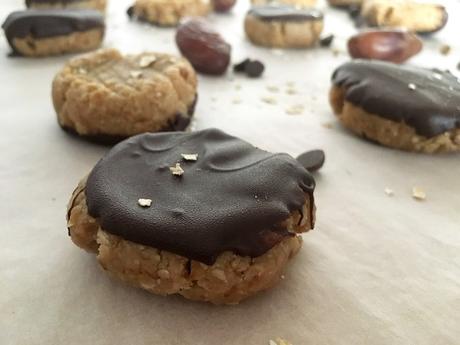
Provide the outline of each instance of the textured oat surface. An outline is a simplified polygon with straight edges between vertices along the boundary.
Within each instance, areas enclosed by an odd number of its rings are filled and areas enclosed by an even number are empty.
[[[245,31],[249,39],[255,44],[267,47],[280,48],[303,48],[312,46],[318,41],[323,28],[323,20],[319,20],[298,22],[268,21],[261,20],[251,15],[247,15],[245,19]]]
[[[191,300],[204,301],[216,304],[236,304],[249,297],[272,286],[280,280],[284,268],[288,261],[299,251],[302,241],[301,236],[295,236],[284,239],[263,255],[257,258],[243,257],[230,252],[224,252],[219,256],[214,264],[210,266],[166,251],[134,243],[104,231],[95,219],[88,214],[84,189],[86,182],[84,178],[73,193],[68,206],[68,229],[73,242],[80,247],[90,252],[95,252],[100,265],[111,275],[130,284],[156,294],[163,295],[179,294]],[[301,216],[299,212],[293,212],[290,218],[281,224],[294,234],[307,231],[311,228],[312,220],[303,216],[301,224]],[[311,214],[308,198],[303,211],[304,215]]]
[[[333,86],[330,92],[330,99],[331,105],[342,124],[354,132],[358,135],[392,148],[425,153],[437,153],[456,152],[460,151],[460,128],[452,130],[431,138],[427,138],[417,134],[415,130],[406,124],[388,120],[376,114],[371,114],[349,102],[344,99],[345,89]]]
[[[133,9],[133,14],[142,19],[143,20],[162,26],[172,26],[177,25],[182,18],[190,16],[206,16],[211,9],[210,2],[209,0],[136,0]]]
[[[178,114],[189,117],[189,109],[193,107],[197,91],[197,81],[195,71],[185,59],[166,54],[152,53],[124,56],[115,49],[107,49],[73,59],[57,74],[53,82],[52,94],[54,106],[58,116],[59,124],[63,127],[71,128],[81,135],[94,136],[98,135],[129,136],[144,132],[154,132],[167,128],[176,118]]]

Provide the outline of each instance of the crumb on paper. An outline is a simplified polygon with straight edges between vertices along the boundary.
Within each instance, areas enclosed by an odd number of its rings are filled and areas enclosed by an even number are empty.
[[[298,105],[294,105],[286,109],[285,112],[289,115],[298,115],[303,114],[304,110],[304,106],[300,104],[296,104]]]
[[[287,89],[286,90],[286,94],[290,95],[294,95],[297,94],[297,90],[296,90],[293,88],[289,88]]]
[[[216,102],[217,100],[218,99],[214,96],[212,96],[211,99],[212,102]]]
[[[336,57],[341,54],[341,51],[337,48],[332,48],[332,50],[331,50],[334,57]]]
[[[333,123],[331,122],[324,122],[326,123],[322,123],[321,126],[328,129],[332,129],[333,127]]]
[[[150,199],[145,198],[141,198],[139,199],[138,200],[138,205],[142,207],[145,207],[146,208],[151,206],[152,204],[152,200]]]
[[[275,98],[273,97],[267,96],[265,96],[261,98],[262,101],[268,104],[274,105],[278,103],[277,102]]]
[[[413,187],[412,190],[412,195],[414,199],[422,201],[426,199],[426,193],[422,188],[418,187]]]
[[[285,55],[284,51],[280,49],[274,48],[272,50],[271,48],[271,53],[276,56],[281,56]]]
[[[274,85],[269,85],[266,87],[269,92],[275,93],[279,92],[279,87],[278,87]]]
[[[187,161],[197,161],[198,159],[198,154],[181,154],[182,158]]]
[[[236,90],[240,90],[241,88],[241,84],[235,84],[235,88]]]
[[[171,173],[175,176],[182,176],[184,173],[184,171],[181,166],[180,163],[175,163],[177,164],[173,167],[170,167],[170,169]]]
[[[389,196],[394,196],[394,192],[391,188],[387,187],[384,189],[386,195]]]
[[[131,71],[130,74],[131,77],[136,79],[142,77],[142,72],[140,71]]]
[[[241,98],[237,97],[235,97],[234,99],[233,97],[232,103],[234,104],[238,104],[242,103],[242,102]]]
[[[150,65],[156,61],[156,57],[154,56],[143,56],[140,60],[139,65],[141,68],[145,68],[150,66]]]
[[[448,55],[451,51],[451,46],[446,44],[444,44],[440,46],[440,53],[443,55]]]

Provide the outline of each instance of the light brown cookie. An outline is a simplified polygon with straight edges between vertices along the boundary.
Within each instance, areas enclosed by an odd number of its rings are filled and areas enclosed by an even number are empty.
[[[444,6],[433,3],[426,3],[410,0],[364,0],[362,5],[361,14],[370,26],[385,27],[393,27],[404,28],[408,30],[420,33],[432,33],[441,30],[446,24],[448,19],[448,15]]]
[[[246,298],[271,287],[279,280],[287,263],[299,250],[302,242],[299,233],[309,231],[314,225],[315,210],[313,194],[314,181],[310,174],[293,158],[285,154],[271,154],[216,129],[207,129],[200,132],[143,134],[129,139],[119,144],[100,160],[88,177],[82,180],[74,192],[68,206],[67,221],[69,233],[73,242],[87,251],[96,253],[99,263],[110,275],[159,295],[179,294],[189,299],[222,304],[236,304]],[[166,167],[178,161],[177,170],[171,171]]]
[[[136,17],[140,20],[144,21],[161,26],[176,26],[182,18],[186,17],[201,16],[206,16],[211,10],[211,5],[209,0],[136,0],[133,6],[128,10],[128,15]]]
[[[288,5],[263,5],[261,6],[253,6],[246,16],[245,21],[245,31],[249,39],[255,44],[268,47],[289,48],[306,48],[311,46],[318,42],[321,33],[323,29],[323,17],[322,13],[314,9],[300,8]]]
[[[370,140],[392,148],[410,151],[429,153],[458,152],[460,148],[460,84],[456,77],[447,72],[374,61],[357,60],[340,66],[334,73],[332,78],[333,84],[329,96],[331,105],[335,113],[343,125],[358,135]]]
[[[26,5],[28,8],[41,9],[91,9],[98,10],[105,13],[107,2],[107,0],[45,0],[26,0]]]
[[[257,5],[278,4],[285,4],[304,7],[311,7],[315,5],[317,1],[315,0],[251,0],[252,5]]]
[[[59,123],[63,128],[94,141],[112,143],[139,133],[169,130],[184,130],[190,122],[193,113],[197,95],[197,77],[191,65],[184,59],[165,54],[151,53],[123,56],[116,49],[108,49],[89,54],[70,60],[53,80],[52,96]]]

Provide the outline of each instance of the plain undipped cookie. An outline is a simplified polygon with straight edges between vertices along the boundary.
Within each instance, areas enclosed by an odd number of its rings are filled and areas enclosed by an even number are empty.
[[[190,64],[185,59],[166,54],[150,53],[123,56],[120,52],[114,49],[106,49],[71,59],[53,80],[52,97],[60,126],[67,130],[94,141],[113,143],[133,135],[145,132],[153,132],[169,130],[184,130],[189,124],[194,111],[197,94],[197,80],[195,72]]]
[[[38,57],[88,51],[96,49],[101,45],[105,31],[105,25],[104,18],[99,11],[91,10],[27,10],[25,11],[17,11],[10,14],[2,25],[7,39],[15,55],[20,55],[32,57]]]
[[[107,4],[107,0],[26,0],[26,6],[30,8],[39,9],[60,9],[64,8],[75,9],[91,9],[98,10],[104,12]]]
[[[434,3],[427,3],[411,0],[364,0],[361,9],[361,14],[370,26],[404,28],[410,31],[421,33],[432,33],[441,30],[446,24],[448,19],[448,15],[444,6]]]
[[[294,158],[286,154],[270,154],[214,128],[192,133],[167,133],[145,134],[128,139],[114,147],[79,185],[73,194],[68,207],[68,228],[72,241],[81,248],[97,253],[97,260],[110,275],[159,295],[179,294],[189,299],[217,303],[234,304],[274,285],[280,278],[287,261],[297,253],[301,246],[300,234],[313,228],[315,211],[313,195],[314,179]]]
[[[318,42],[323,28],[323,15],[318,10],[279,4],[280,5],[267,5],[253,6],[246,15],[245,22],[245,32],[249,39],[255,44],[267,47],[288,48],[304,48],[309,47]]]
[[[344,126],[361,136],[389,147],[411,151],[431,153],[460,151],[460,80],[449,72],[384,62],[358,60],[346,63],[338,68],[332,76],[332,88],[330,94],[330,101],[335,113]]]
[[[136,0],[134,4],[128,11],[129,15],[136,17],[140,20],[161,26],[176,26],[183,17],[206,16],[211,10],[211,5],[209,0]]]

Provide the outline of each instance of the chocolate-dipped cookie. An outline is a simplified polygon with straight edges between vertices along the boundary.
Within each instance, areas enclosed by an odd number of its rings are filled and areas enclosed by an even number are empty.
[[[323,16],[320,11],[313,9],[292,6],[290,5],[276,4],[278,5],[267,5],[253,6],[246,15],[245,22],[245,31],[249,39],[255,44],[268,47],[289,48],[304,48],[312,46],[319,41],[320,35],[323,29]]]
[[[86,139],[107,144],[112,144],[133,135],[145,132],[154,132],[186,129],[190,122],[193,114],[197,97],[197,78],[192,66],[185,59],[166,54],[150,53],[124,56],[115,49],[107,49],[88,54],[70,60],[56,76],[53,82],[52,89],[53,102],[61,127]]]
[[[180,294],[190,299],[220,303],[234,304],[273,285],[278,280],[285,265],[301,246],[301,238],[298,234],[313,228],[315,211],[313,195],[315,183],[310,174],[293,158],[286,154],[273,154],[254,147],[248,143],[215,128],[191,133],[163,133],[139,135],[120,143],[99,161],[88,177],[81,182],[73,194],[68,209],[68,221],[69,233],[74,243],[87,250],[96,252],[100,264],[114,276],[154,293],[163,295]]]
[[[460,80],[449,72],[406,65],[401,65],[385,62],[355,60],[339,67],[333,74],[330,101],[335,113],[344,125],[359,135],[389,147],[406,150],[430,153],[460,151]]]
[[[74,9],[91,9],[98,10],[104,12],[106,7],[107,0],[25,0],[27,8],[42,9],[61,9],[65,8]]]
[[[411,0],[364,0],[361,9],[361,15],[366,21],[371,26],[383,27],[402,28],[419,33],[427,34],[436,32],[442,29],[446,24],[448,19],[448,15],[444,6],[434,3],[427,3]]]
[[[15,54],[33,57],[45,56],[86,51],[95,49],[101,45],[104,36],[105,28],[104,18],[99,11],[91,10],[28,10],[14,12],[9,15],[2,26],[5,32],[6,37]]]

